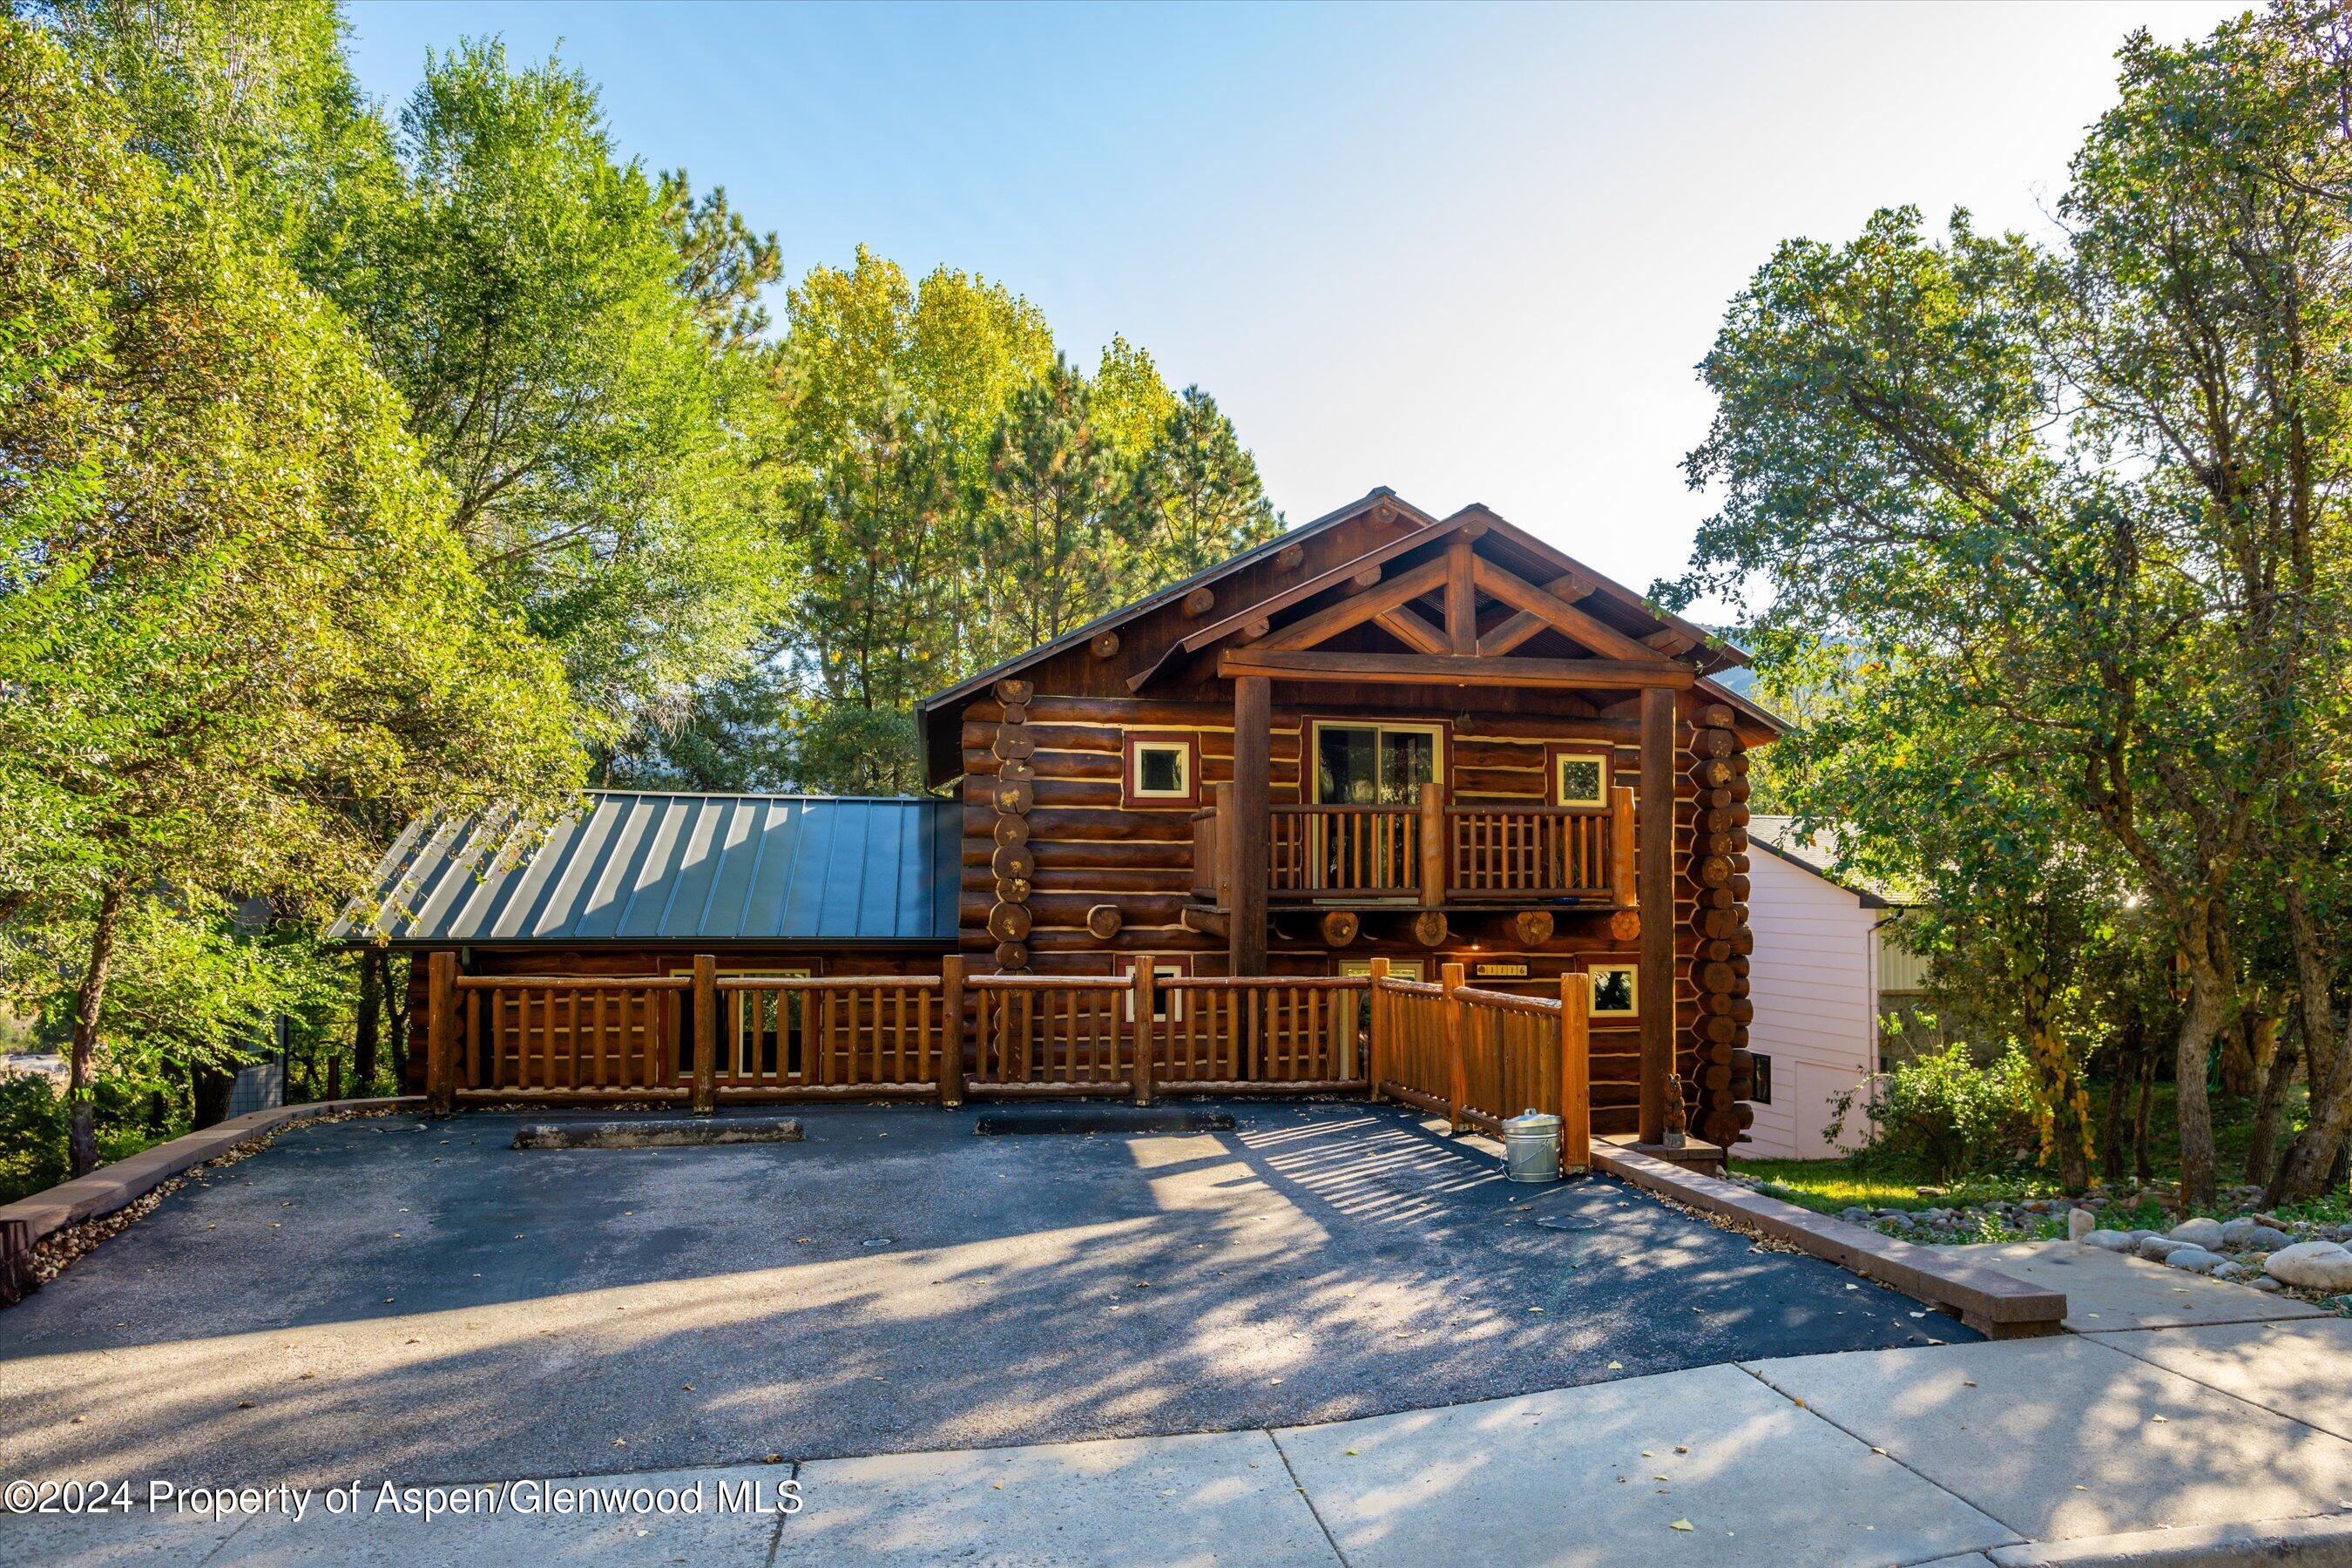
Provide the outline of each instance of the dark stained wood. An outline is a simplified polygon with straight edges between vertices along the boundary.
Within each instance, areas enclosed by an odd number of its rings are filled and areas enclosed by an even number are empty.
[[[1671,804],[1674,798],[1675,704],[1671,691],[1654,689],[1643,692],[1638,874],[1639,907],[1659,917],[1643,921],[1637,982],[1642,1063],[1639,1136],[1646,1142],[1660,1142],[1666,1124],[1665,1087],[1675,1054],[1674,925],[1666,916],[1673,908],[1675,824]]]
[[[1340,632],[1370,621],[1384,612],[1397,608],[1446,584],[1448,565],[1440,560],[1406,572],[1373,588],[1351,595],[1285,626],[1279,636],[1264,637],[1266,649],[1302,649],[1315,647]]]
[[[1474,584],[1519,613],[1531,615],[1596,654],[1634,662],[1664,661],[1663,656],[1648,646],[1482,558],[1474,563]]]
[[[1181,602],[1182,614],[1189,618],[1197,619],[1209,614],[1216,603],[1216,596],[1213,589],[1206,586],[1193,588]]]
[[[1604,689],[1681,689],[1690,686],[1696,676],[1687,667],[1669,664],[1644,665],[1605,659],[1480,658],[1474,655],[1436,656],[1260,649],[1224,650],[1217,661],[1221,679],[1259,677],[1293,681],[1384,682],[1409,686],[1583,688]]]
[[[1244,678],[1234,680],[1234,820],[1223,826],[1233,845],[1234,881],[1228,905],[1234,918],[1228,936],[1230,973],[1237,977],[1265,973],[1268,878],[1270,682],[1261,678]]]

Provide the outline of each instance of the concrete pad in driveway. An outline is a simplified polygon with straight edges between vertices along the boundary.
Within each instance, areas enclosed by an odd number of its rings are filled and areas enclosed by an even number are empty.
[[[2065,1291],[2068,1310],[2063,1327],[2077,1332],[2101,1332],[2214,1323],[2321,1317],[2324,1310],[2288,1296],[2266,1294],[2240,1284],[2189,1274],[2158,1263],[2069,1241],[2039,1241],[1969,1247],[1969,1255],[2011,1276]]]
[[[2104,1338],[2066,1335],[2033,1341],[1769,1361],[1752,1368],[1775,1387],[2032,1540],[2057,1540],[2135,1530],[2294,1517],[2333,1510],[2352,1496],[2352,1443],[2260,1409],[2113,1348]]]
[[[1266,1564],[1333,1565],[1337,1559],[1274,1444],[1262,1430],[821,1461],[800,1468],[801,1510],[786,1520],[778,1540],[777,1563],[929,1563],[953,1558],[1044,1563]]]
[[[2352,1440],[2352,1321],[2330,1316],[2310,1321],[2228,1325],[2189,1330],[2114,1335],[2100,1342],[2246,1401]]]
[[[1346,1560],[1359,1568],[1476,1559],[1507,1563],[1608,1564],[1661,1561],[1687,1552],[1690,1562],[1879,1565],[1953,1556],[2016,1539],[2016,1533],[1801,1409],[1737,1368],[1714,1366],[1641,1380],[1279,1432],[1275,1436]]]

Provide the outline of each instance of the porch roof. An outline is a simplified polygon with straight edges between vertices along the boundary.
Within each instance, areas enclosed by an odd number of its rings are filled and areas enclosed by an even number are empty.
[[[927,799],[594,792],[541,836],[509,816],[420,820],[410,826],[381,864],[372,894],[351,904],[329,932],[330,940],[402,946],[612,946],[678,942],[951,942],[956,939],[961,821],[954,803]]]

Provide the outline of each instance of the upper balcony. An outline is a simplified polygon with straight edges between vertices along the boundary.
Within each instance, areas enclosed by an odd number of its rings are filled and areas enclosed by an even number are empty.
[[[1635,908],[1633,792],[1619,786],[1608,806],[1451,805],[1437,784],[1427,784],[1414,805],[1274,805],[1267,808],[1265,858],[1268,904],[1332,909],[1510,910],[1528,908],[1603,911]],[[1231,910],[1244,849],[1232,785],[1218,785],[1213,804],[1193,815],[1192,894],[1213,910]]]

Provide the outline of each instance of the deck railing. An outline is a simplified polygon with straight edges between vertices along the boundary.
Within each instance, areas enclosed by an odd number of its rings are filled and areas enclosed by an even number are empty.
[[[688,974],[583,977],[457,975],[455,953],[436,952],[428,961],[426,1092],[436,1110],[465,1100],[575,1101],[680,1100],[705,1111],[725,1100],[793,1100],[921,1095],[952,1105],[978,1097],[1120,1095],[1146,1103],[1157,1093],[1372,1093],[1446,1116],[1453,1125],[1498,1132],[1502,1120],[1529,1107],[1557,1111],[1566,1122],[1562,1162],[1574,1170],[1589,1166],[1589,977],[1565,976],[1558,1000],[1471,988],[1453,963],[1438,985],[1390,978],[1380,958],[1370,976],[1159,977],[1144,963],[1130,976],[966,975],[961,957],[947,957],[939,974],[830,977],[718,975],[714,957],[696,955]]]
[[[1498,1136],[1504,1121],[1527,1110],[1549,1110],[1563,1119],[1561,1165],[1570,1170],[1589,1169],[1591,1128],[1589,1080],[1591,979],[1581,973],[1565,975],[1558,999],[1527,996],[1468,987],[1460,963],[1444,964],[1439,984],[1389,978],[1385,960],[1375,959],[1371,997],[1373,1092],[1448,1118],[1455,1130],[1467,1126]]]
[[[1606,806],[1445,805],[1439,784],[1423,784],[1417,805],[1280,804],[1268,808],[1267,893],[1275,900],[1393,900],[1432,909],[1463,902],[1570,901],[1634,907],[1634,808],[1632,789],[1619,786]],[[1229,830],[1227,795],[1221,790],[1218,803],[1193,814],[1193,893],[1226,909],[1239,869],[1233,860],[1239,837]]]

